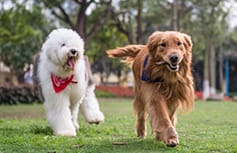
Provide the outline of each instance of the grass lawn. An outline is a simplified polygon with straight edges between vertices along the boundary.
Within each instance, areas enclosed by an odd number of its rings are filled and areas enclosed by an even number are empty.
[[[34,153],[66,153],[64,152],[72,153],[76,152],[89,153],[128,153],[132,152],[137,153],[178,153],[237,153],[237,103],[223,102],[197,102],[193,111],[188,114],[179,114],[178,117],[177,131],[179,132],[180,141],[180,145],[174,148],[168,148],[163,143],[155,141],[150,129],[148,126],[148,136],[144,139],[138,139],[135,134],[134,125],[135,118],[133,114],[131,99],[100,99],[101,108],[107,118],[104,123],[100,125],[88,125],[81,117],[79,122],[81,127],[76,137],[69,137],[53,136],[51,131],[44,116],[44,111],[43,106],[39,104],[31,105],[0,106],[0,153]],[[115,145],[120,142],[124,145]]]

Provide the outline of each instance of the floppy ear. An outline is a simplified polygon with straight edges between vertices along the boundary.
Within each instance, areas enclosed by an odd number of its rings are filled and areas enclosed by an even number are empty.
[[[158,44],[160,37],[163,32],[157,31],[153,33],[152,33],[151,37],[150,35],[147,42],[147,46],[149,50],[150,53],[156,50],[159,44]]]
[[[184,61],[187,61],[185,62],[190,64],[192,59],[192,46],[193,46],[191,38],[189,35],[182,33],[183,36],[184,46],[186,50],[186,54],[183,56],[185,56],[184,60],[185,59]]]
[[[191,38],[189,35],[182,33],[183,35],[184,41],[184,45],[187,50],[191,52],[192,50],[192,46],[193,46]]]

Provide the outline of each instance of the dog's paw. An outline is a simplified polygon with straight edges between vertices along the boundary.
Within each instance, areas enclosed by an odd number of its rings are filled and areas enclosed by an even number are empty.
[[[147,132],[141,131],[137,131],[137,137],[140,138],[145,138],[147,134],[145,133]]]
[[[72,130],[60,130],[54,131],[54,135],[61,136],[67,136],[71,137],[76,136],[76,130],[74,129]]]
[[[104,116],[102,112],[90,112],[89,114],[88,112],[86,119],[89,124],[98,124],[104,121]]]
[[[167,141],[166,145],[168,146],[166,147],[174,147],[179,144],[179,141],[177,137],[170,137]]]
[[[178,135],[175,129],[176,128],[171,127],[169,129],[168,127],[167,134],[167,141],[166,139],[165,144],[169,147],[174,147],[179,144]]]
[[[170,127],[166,129],[161,132],[162,131],[158,132],[157,130],[156,135],[156,140],[159,141],[163,141],[166,145],[168,147],[174,147],[179,144],[178,135],[174,127]]]
[[[136,128],[137,136],[137,137],[141,138],[145,138],[147,134],[146,130],[146,126],[145,128],[142,124],[137,124]]]

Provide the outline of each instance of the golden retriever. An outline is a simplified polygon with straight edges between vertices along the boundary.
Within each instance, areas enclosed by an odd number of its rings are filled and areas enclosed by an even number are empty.
[[[151,121],[151,127],[156,136],[156,140],[161,140],[169,147],[174,147],[179,144],[178,135],[175,128],[176,118],[176,113],[179,107],[187,111],[192,109],[194,102],[194,97],[193,79],[191,71],[192,47],[192,42],[190,36],[183,33],[172,31],[168,31],[164,32],[156,31],[149,37],[146,45],[130,45],[116,49],[108,50],[107,53],[110,57],[125,57],[125,62],[132,64],[135,82],[135,86],[134,90],[135,94],[134,101],[134,108],[136,116],[136,126],[137,136],[142,138],[146,136],[146,120],[148,114]]]

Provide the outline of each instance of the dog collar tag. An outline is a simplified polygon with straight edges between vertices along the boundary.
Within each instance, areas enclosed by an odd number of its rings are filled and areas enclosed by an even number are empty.
[[[51,75],[51,79],[53,87],[55,92],[58,93],[65,89],[69,84],[69,83],[73,82],[71,83],[78,83],[74,81],[73,80],[74,75],[72,75],[66,78],[63,78],[55,76],[52,74]]]

